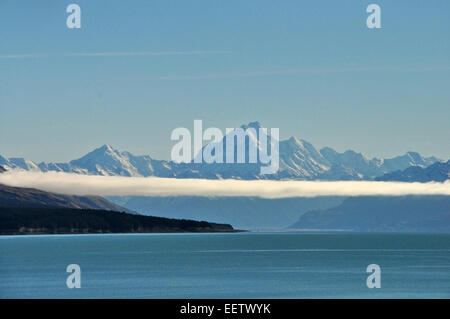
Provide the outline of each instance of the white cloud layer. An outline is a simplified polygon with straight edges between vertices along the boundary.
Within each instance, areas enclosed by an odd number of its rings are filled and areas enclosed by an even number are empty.
[[[0,174],[0,183],[11,186],[36,188],[47,191],[65,194],[84,195],[118,196],[234,196],[272,198],[303,197],[332,196],[363,196],[370,195],[391,196],[414,195],[450,195],[450,180],[443,183],[434,182],[423,183],[386,182],[366,181],[278,181],[256,180],[249,181],[239,180],[178,179],[172,178],[146,177],[128,177],[84,175],[56,172],[48,172],[11,171]]]

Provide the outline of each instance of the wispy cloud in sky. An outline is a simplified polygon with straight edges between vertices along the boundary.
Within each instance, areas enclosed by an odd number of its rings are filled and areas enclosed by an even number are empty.
[[[269,198],[307,197],[330,196],[393,196],[416,195],[450,195],[450,181],[442,183],[433,182],[427,183],[384,182],[368,181],[300,181],[234,180],[180,179],[171,178],[141,177],[98,176],[53,172],[49,173],[21,171],[11,171],[0,175],[0,183],[12,186],[37,188],[47,191],[66,194],[85,195],[116,196],[221,196],[258,197]]]
[[[414,67],[408,66],[389,66],[367,67],[350,66],[336,67],[319,67],[313,68],[291,69],[264,71],[257,71],[241,72],[227,73],[205,74],[172,75],[150,77],[144,78],[140,78],[140,80],[161,81],[195,80],[225,79],[232,78],[248,78],[267,77],[286,76],[309,75],[321,75],[345,73],[366,73],[377,72],[381,73],[385,72],[400,73],[411,73],[434,72],[446,72],[450,70],[450,66],[444,65],[446,66],[418,66]]]
[[[0,54],[0,59],[16,59],[39,58],[62,57],[114,57],[153,56],[169,56],[192,55],[202,55],[221,54],[225,54],[232,53],[229,51],[156,51],[152,52],[102,52],[80,53],[71,53],[49,54],[33,54],[35,53],[27,54]]]

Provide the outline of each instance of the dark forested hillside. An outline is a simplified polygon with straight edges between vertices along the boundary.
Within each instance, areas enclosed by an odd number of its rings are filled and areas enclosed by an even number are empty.
[[[0,235],[28,234],[64,234],[111,233],[142,233],[165,232],[230,232],[234,231],[231,225],[209,223],[204,221],[180,220],[147,216],[129,214],[110,211],[82,209],[56,208],[30,208],[8,207],[0,207]]]

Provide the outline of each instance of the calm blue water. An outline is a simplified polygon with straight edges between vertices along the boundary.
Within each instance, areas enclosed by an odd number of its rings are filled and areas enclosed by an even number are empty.
[[[0,236],[0,297],[5,298],[450,298],[450,234],[364,234],[284,233],[239,233],[235,234],[142,234],[96,235]],[[373,263],[381,265],[381,289],[368,289],[366,285],[366,266]],[[67,289],[65,268],[69,264],[79,264],[82,271],[80,289]]]

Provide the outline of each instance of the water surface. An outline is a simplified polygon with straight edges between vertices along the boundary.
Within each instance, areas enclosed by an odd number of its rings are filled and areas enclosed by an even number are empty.
[[[0,297],[5,298],[450,298],[450,234],[368,234],[346,233],[236,233],[232,234],[143,234],[4,236],[0,237]],[[82,272],[80,289],[68,289],[66,285],[66,268],[68,264],[79,264]],[[366,285],[366,267],[370,264],[379,264],[381,272],[381,289],[368,289]]]

